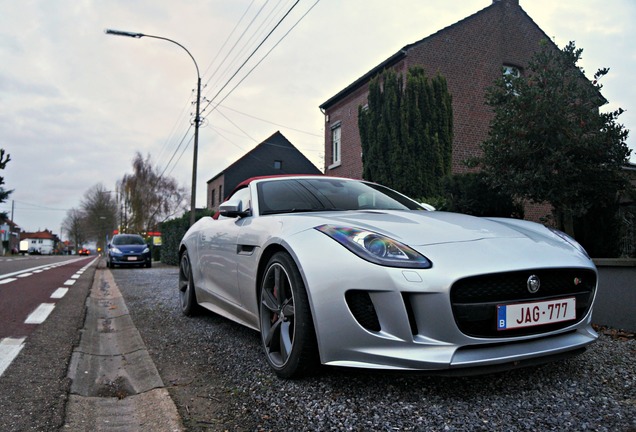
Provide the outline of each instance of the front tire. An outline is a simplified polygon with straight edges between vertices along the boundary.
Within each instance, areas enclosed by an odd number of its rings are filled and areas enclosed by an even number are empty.
[[[179,294],[181,309],[182,313],[187,316],[194,316],[199,312],[200,308],[197,302],[192,273],[191,263],[189,257],[188,252],[185,250],[181,257],[180,263],[179,280]]]
[[[268,263],[261,285],[260,298],[260,326],[262,343],[268,362],[277,375],[281,378],[298,378],[314,373],[320,365],[315,331],[307,294],[302,278],[291,256],[284,252],[275,253]]]

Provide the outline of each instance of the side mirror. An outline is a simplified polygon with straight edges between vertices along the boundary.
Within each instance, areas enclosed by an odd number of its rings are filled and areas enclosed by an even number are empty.
[[[243,212],[242,205],[242,200],[229,200],[219,205],[219,212],[220,216],[231,218],[242,217],[248,216],[250,214],[249,210]]]

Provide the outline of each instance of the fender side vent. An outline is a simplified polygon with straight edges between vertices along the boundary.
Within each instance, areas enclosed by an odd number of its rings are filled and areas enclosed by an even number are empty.
[[[380,323],[375,308],[368,292],[359,290],[346,291],[345,298],[348,306],[353,316],[360,325],[367,330],[377,332],[381,330]]]
[[[418,335],[418,329],[413,307],[411,303],[411,296],[407,293],[402,293],[402,296],[408,317],[410,327],[412,335]]]

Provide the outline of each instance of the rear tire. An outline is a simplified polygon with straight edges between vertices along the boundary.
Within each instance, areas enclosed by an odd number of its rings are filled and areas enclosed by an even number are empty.
[[[268,362],[278,377],[290,379],[298,378],[315,373],[320,365],[316,336],[307,294],[304,283],[295,263],[289,254],[284,252],[275,253],[268,263],[260,288],[260,326],[262,343]]]
[[[191,264],[188,252],[184,251],[181,257],[179,275],[179,296],[182,313],[187,316],[193,316],[199,313],[200,309],[201,308],[197,302],[193,281]]]

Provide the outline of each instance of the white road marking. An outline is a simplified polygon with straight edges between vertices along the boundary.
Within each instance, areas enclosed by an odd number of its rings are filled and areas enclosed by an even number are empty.
[[[0,341],[0,377],[11,363],[17,356],[24,345],[25,338],[5,338]]]
[[[17,275],[18,278],[22,278],[27,277],[32,275],[34,273],[24,273]]]
[[[14,278],[7,278],[9,279],[4,279],[0,280],[0,284],[4,284],[12,282],[18,279]]]
[[[53,266],[51,264],[47,264],[35,267],[28,269],[21,270],[16,272],[0,275],[0,279],[3,279],[21,274],[28,272],[32,272],[39,269],[45,269],[55,268],[82,260],[86,258],[77,258],[73,259],[59,263],[58,263]],[[88,267],[94,263],[98,259],[96,258],[89,263],[85,266]]]
[[[72,285],[77,281],[73,279],[70,279],[66,281],[65,280],[64,285],[68,285],[70,286]]]
[[[65,288],[61,287],[52,293],[50,297],[54,299],[59,299],[63,297],[68,292],[68,288]]]
[[[46,320],[46,319],[55,307],[55,303],[42,303],[29,315],[25,321],[25,324],[40,324]]]

